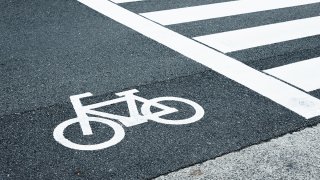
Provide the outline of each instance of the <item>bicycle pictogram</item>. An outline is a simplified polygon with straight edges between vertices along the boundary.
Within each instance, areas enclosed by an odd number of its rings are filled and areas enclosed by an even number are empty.
[[[190,100],[178,97],[159,97],[151,99],[146,99],[133,94],[140,91],[134,89],[117,93],[116,94],[119,98],[88,105],[82,105],[80,98],[90,97],[93,94],[87,93],[70,96],[71,102],[78,117],[67,120],[58,125],[54,130],[53,135],[55,140],[61,144],[69,148],[79,150],[99,150],[113,146],[120,142],[125,136],[125,132],[123,126],[130,127],[145,123],[149,120],[164,124],[175,125],[180,125],[192,123],[200,120],[204,114],[203,108],[198,104]],[[109,126],[114,130],[114,134],[112,138],[102,143],[96,144],[78,144],[71,141],[64,136],[64,131],[68,126],[79,123],[84,136],[92,135],[93,132],[89,122],[97,122]],[[185,104],[193,108],[195,113],[190,117],[183,119],[167,119],[161,116],[168,115],[179,111],[175,108],[158,103],[162,101],[174,101]],[[96,110],[98,108],[112,105],[126,101],[129,112],[129,116],[125,116],[113,114]],[[142,102],[141,113],[139,111],[136,103],[137,101]],[[161,110],[153,113],[151,107],[155,107]],[[88,114],[100,117],[87,116],[90,115]],[[115,122],[116,120],[121,123]]]

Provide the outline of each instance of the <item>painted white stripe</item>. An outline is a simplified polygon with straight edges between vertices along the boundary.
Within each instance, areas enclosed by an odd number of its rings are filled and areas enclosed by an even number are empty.
[[[124,3],[131,2],[142,1],[144,0],[112,0],[112,2],[117,3]]]
[[[236,60],[193,40],[166,28],[141,16],[127,10],[107,0],[79,0],[79,1],[106,16],[160,43],[197,62],[202,64],[223,75],[239,83],[268,98],[289,109],[306,118],[311,118],[320,115],[320,100],[279,80],[254,69]]]
[[[150,12],[145,13],[141,13],[141,15],[151,20],[159,23],[163,25],[168,25],[203,20],[236,15],[255,12],[277,9],[282,8],[298,6],[303,5],[320,2],[320,0],[238,0],[236,1],[218,3],[206,5],[197,6],[182,8],[166,10]]]
[[[255,47],[276,43],[280,42],[312,36],[320,34],[320,16],[315,17],[290,21],[268,25],[261,26],[250,28],[231,31],[208,35],[196,37],[194,39],[216,49],[217,49],[225,53]]]
[[[304,90],[309,92],[315,90],[320,89],[320,57],[312,59],[298,62],[266,70],[264,72],[276,77]]]

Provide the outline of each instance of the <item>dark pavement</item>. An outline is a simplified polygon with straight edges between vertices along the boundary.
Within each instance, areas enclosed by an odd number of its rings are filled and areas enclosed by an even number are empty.
[[[42,1],[16,1],[0,1],[0,83],[0,97],[1,101],[0,118],[0,179],[149,179],[256,144],[308,127],[317,125],[320,121],[320,116],[307,120],[270,100],[231,80],[108,18],[75,1],[52,0]],[[69,99],[71,95],[91,92],[95,96],[82,100],[88,104],[116,98],[114,94],[129,89],[139,89],[137,95],[150,99],[157,97],[170,96],[182,97],[199,103],[206,113],[200,121],[185,125],[168,125],[151,122],[131,127],[124,127],[126,135],[120,143],[109,148],[97,151],[79,151],[67,148],[56,142],[53,136],[53,129],[63,121],[77,117]],[[234,52],[227,54],[259,70],[270,68],[319,56],[320,46],[319,35],[307,38]],[[318,15],[320,4],[278,10],[274,13],[268,12],[258,13],[251,19],[244,15],[237,18],[243,22],[254,26],[297,18],[303,18]],[[165,9],[221,2],[216,0],[156,1],[151,1],[122,4],[122,6],[137,13]],[[242,28],[233,26],[235,20],[219,19],[191,23],[186,26],[176,25],[168,27],[187,36],[201,35],[215,31],[218,22],[225,25],[221,29],[228,30]],[[94,134],[84,142],[100,142],[112,135],[110,128],[96,123],[91,123]],[[78,143],[82,137],[80,126],[75,125],[66,130],[66,135]],[[109,111],[115,114],[127,114],[126,106],[120,104]],[[179,104],[181,111],[172,116],[188,117],[193,110],[186,110]],[[310,93],[314,96],[320,98],[319,90]],[[211,31],[203,31],[203,28]]]

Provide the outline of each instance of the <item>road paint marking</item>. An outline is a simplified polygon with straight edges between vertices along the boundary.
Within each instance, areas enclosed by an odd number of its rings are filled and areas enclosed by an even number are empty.
[[[119,98],[83,106],[80,99],[83,98],[92,96],[92,93],[87,93],[71,96],[70,99],[78,118],[69,119],[58,125],[54,130],[53,135],[56,141],[69,148],[79,150],[99,150],[113,146],[120,142],[125,136],[125,132],[122,126],[111,120],[117,120],[127,127],[134,126],[145,123],[149,120],[164,124],[177,125],[181,125],[193,123],[200,120],[204,115],[204,110],[199,104],[187,99],[176,97],[159,97],[148,100],[134,94],[140,91],[134,89],[116,93]],[[89,122],[99,122],[111,127],[114,131],[114,135],[111,139],[99,144],[78,144],[71,141],[64,136],[64,132],[67,127],[71,125],[78,124],[80,125],[83,135],[92,135],[93,133]],[[193,115],[184,119],[180,119],[174,120],[161,117],[178,111],[177,109],[158,103],[162,101],[173,101],[186,104],[192,107],[195,111]],[[126,101],[130,117],[124,116],[98,111],[97,108],[112,105]],[[136,103],[138,101],[143,103],[141,109],[141,116]],[[163,110],[156,112],[151,112],[151,107],[153,106]],[[88,114],[94,115],[99,117],[89,117]]]
[[[194,39],[216,49],[225,53],[256,47],[276,43],[297,39],[316,35],[320,34],[320,16],[308,18],[290,21],[267,25],[243,29],[224,32],[196,37]]]
[[[204,5],[182,8],[166,10],[150,12],[145,13],[141,13],[141,15],[151,20],[164,25],[169,25],[189,22],[210,19],[223,17],[243,14],[270,10],[303,5],[309,4],[316,3],[320,2],[320,0],[257,0],[238,0],[235,1],[219,3]]]
[[[278,67],[270,69],[263,71],[269,74],[287,82],[308,92],[320,89],[320,57],[316,58],[315,58],[298,62]]]
[[[144,0],[112,0],[112,2],[116,3],[120,3],[118,4],[122,3],[133,2],[142,1]]]
[[[143,35],[172,49],[188,58],[208,67],[217,72],[272,100],[277,103],[306,118],[311,118],[320,115],[320,100],[304,92],[268,75],[252,68],[240,62],[217,51],[191,39],[186,37],[158,24],[139,15],[129,11],[107,0],[78,0],[82,3],[108,17],[138,32]]]

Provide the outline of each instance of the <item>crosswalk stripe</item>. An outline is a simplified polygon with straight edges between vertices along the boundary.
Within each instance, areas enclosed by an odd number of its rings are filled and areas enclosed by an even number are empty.
[[[131,2],[144,1],[142,0],[112,0],[112,2],[117,3],[124,3]]]
[[[309,4],[316,3],[320,2],[320,0],[258,0],[238,0],[235,1],[219,3],[204,5],[182,8],[166,10],[150,12],[145,13],[141,13],[141,15],[151,20],[164,25],[169,25],[182,23],[216,18],[249,13],[270,10],[282,8],[291,7]]]
[[[320,34],[320,16],[308,18],[267,25],[237,30],[208,35],[196,37],[194,39],[216,49],[217,49],[225,53],[240,50],[261,46],[291,40],[312,36]]]
[[[320,57],[316,58],[315,58],[298,62],[278,67],[270,69],[263,71],[271,75],[287,82],[308,92],[320,89]]]

